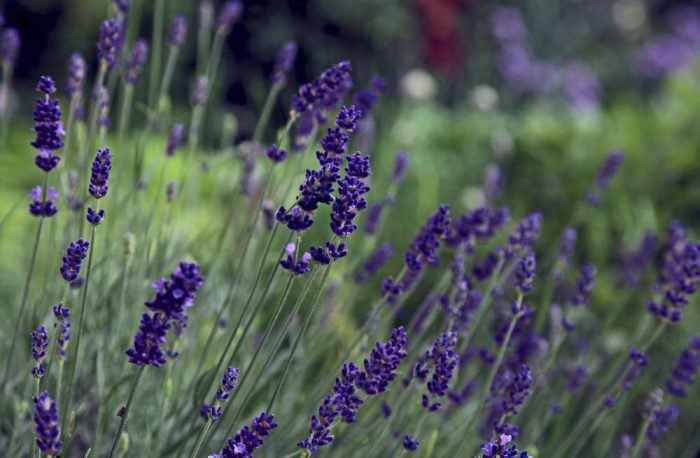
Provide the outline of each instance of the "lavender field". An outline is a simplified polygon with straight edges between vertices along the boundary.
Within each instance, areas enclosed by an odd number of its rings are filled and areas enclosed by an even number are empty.
[[[0,12],[0,457],[445,457],[637,458],[700,457],[700,314],[697,291],[700,280],[700,128],[700,10],[691,3],[652,0],[501,2],[457,0],[378,1],[8,0]]]

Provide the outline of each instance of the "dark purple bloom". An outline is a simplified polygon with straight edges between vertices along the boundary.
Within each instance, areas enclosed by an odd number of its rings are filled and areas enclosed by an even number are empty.
[[[144,39],[137,40],[129,57],[127,63],[127,67],[125,77],[126,82],[132,85],[137,84],[141,72],[145,63],[148,58],[149,51],[149,47],[147,43]]]
[[[394,159],[394,163],[392,175],[392,183],[396,184],[400,184],[404,179],[408,168],[409,158],[409,154],[405,151],[399,151]]]
[[[589,204],[594,207],[600,205],[600,192],[608,188],[612,180],[617,174],[621,165],[624,160],[624,154],[619,150],[612,150],[603,163],[599,171],[595,181],[594,186],[587,194],[586,199]]]
[[[238,22],[243,12],[243,3],[238,0],[228,0],[223,6],[220,11],[217,21],[217,27],[222,30],[226,31],[230,30],[233,25]]]
[[[112,165],[112,155],[108,147],[103,150],[98,150],[94,161],[91,168],[91,175],[89,187],[89,192],[95,199],[99,199],[105,196],[108,191],[108,184],[109,176]]]
[[[173,157],[177,149],[181,147],[184,141],[185,129],[184,125],[180,123],[177,123],[172,126],[168,139],[165,151],[165,155],[168,157]]]
[[[289,243],[285,248],[287,256],[279,261],[280,266],[284,269],[295,275],[301,276],[309,271],[309,262],[312,258],[312,254],[308,253],[304,253],[301,257],[301,259],[296,259],[294,254],[296,250],[296,245],[293,243]],[[314,258],[317,262],[318,260]]]
[[[415,451],[419,448],[420,444],[420,441],[416,439],[409,435],[406,435],[403,440],[402,444],[404,449],[411,452]]]
[[[509,236],[509,244],[508,253],[511,254],[522,249],[532,247],[532,246],[539,236],[542,223],[542,214],[537,212],[528,216],[522,220]]]
[[[134,338],[133,344],[133,348],[128,349],[126,353],[129,357],[129,362],[138,366],[149,365],[157,367],[166,363],[165,354],[161,346],[166,343],[166,338],[167,332],[170,326],[166,316],[160,313],[154,313],[151,315],[144,313],[142,317],[138,331]]]
[[[86,215],[86,219],[91,225],[95,226],[99,225],[103,220],[105,216],[105,210],[101,209],[97,210],[90,207],[88,207]]]
[[[18,57],[21,41],[19,33],[17,29],[10,27],[1,30],[0,41],[0,62],[5,65],[14,66]]]
[[[287,150],[280,148],[278,148],[276,144],[272,144],[267,150],[266,153],[267,157],[274,163],[279,163],[284,161],[287,157]]]
[[[57,322],[53,324],[56,329],[57,334],[56,341],[56,352],[60,362],[65,361],[67,355],[66,348],[71,336],[70,331],[71,325],[68,319],[70,316],[70,310],[68,307],[64,307],[62,303],[61,303],[53,307],[53,312]]]
[[[507,434],[500,434],[500,436],[492,441],[483,445],[481,449],[482,453],[481,458],[530,458],[531,456],[525,451],[519,451],[515,444],[508,448],[507,445],[512,441],[512,436]]]
[[[35,162],[37,166],[46,172],[49,172],[58,165],[61,157],[53,156],[53,152],[63,147],[64,144],[62,138],[66,135],[61,120],[61,112],[58,100],[49,97],[50,93],[55,92],[55,84],[50,77],[41,77],[37,88],[45,94],[44,99],[36,99],[33,115],[35,138],[31,145],[39,151],[35,158]]]
[[[476,242],[486,243],[496,235],[510,220],[510,213],[507,208],[495,209],[491,209],[484,207],[468,211],[459,218],[455,219],[448,242],[452,246],[464,245],[465,253],[474,255]]]
[[[71,99],[75,100],[78,97],[82,98],[82,94],[86,79],[87,71],[87,65],[85,60],[79,52],[74,52],[69,60],[68,79],[66,86],[67,92]]]
[[[352,86],[352,79],[350,75],[351,67],[349,61],[343,61],[325,70],[314,82],[301,85],[297,94],[292,101],[292,112],[298,115],[308,111],[313,111],[317,121],[321,123],[325,122],[326,111],[329,111],[335,108]]]
[[[295,41],[287,41],[279,51],[276,58],[273,72],[271,78],[273,84],[282,84],[286,83],[287,77],[295,62],[297,54],[297,45]]]
[[[691,337],[688,347],[681,353],[673,370],[670,378],[666,383],[667,391],[674,396],[683,397],[687,396],[687,391],[694,382],[696,375],[700,369],[700,337]]]
[[[382,92],[386,91],[386,85],[383,79],[378,76],[374,76],[370,82],[370,86],[359,90],[355,96],[353,101],[360,111],[360,119],[369,118],[375,106],[378,102]]]
[[[595,287],[597,272],[596,267],[592,264],[586,264],[581,270],[581,275],[577,282],[577,292],[572,301],[575,306],[587,306],[593,289]]]
[[[529,394],[533,383],[531,371],[528,365],[522,364],[515,375],[507,385],[504,398],[502,402],[502,408],[505,413],[512,415],[516,415],[519,410],[519,406],[522,405]]]
[[[367,278],[376,274],[389,260],[393,255],[393,249],[391,243],[386,242],[377,249],[368,257],[363,266],[361,271],[358,271],[355,275],[356,282],[360,283],[365,282]]]
[[[50,95],[56,92],[56,85],[52,78],[48,76],[40,76],[36,89],[38,93],[39,92],[48,95]]]
[[[196,293],[203,283],[204,279],[201,275],[201,271],[200,266],[196,263],[181,262],[176,270],[171,274],[169,279],[162,279],[156,282],[152,285],[156,292],[155,296],[152,300],[145,302],[146,307],[152,311],[163,316],[166,321],[178,321],[186,320],[187,309],[192,306],[196,297]]]
[[[31,339],[32,357],[36,363],[36,366],[32,368],[31,373],[37,378],[41,378],[44,374],[44,368],[42,362],[45,356],[48,345],[48,334],[46,328],[43,326],[39,326],[31,333]]]
[[[121,45],[122,39],[122,32],[123,22],[115,18],[110,18],[110,19],[103,21],[100,28],[100,34],[98,44],[98,57],[101,63],[109,68],[110,68],[116,63]]]
[[[222,378],[216,393],[216,403],[212,405],[205,404],[202,408],[202,412],[207,414],[202,416],[208,419],[215,420],[219,418],[221,414],[221,409],[220,404],[226,401],[230,398],[230,393],[237,387],[239,373],[239,369],[231,367],[228,367],[225,372]]]
[[[427,382],[426,386],[431,396],[435,398],[440,398],[445,396],[449,388],[449,383],[452,379],[454,370],[458,364],[459,358],[455,351],[457,340],[457,334],[453,332],[446,332],[433,342],[432,348],[426,352],[418,361],[415,366],[415,375],[418,380],[425,383],[432,370],[432,377]],[[437,410],[441,407],[441,403],[429,401],[427,396],[423,395],[423,406],[428,410],[433,411]]]
[[[117,10],[121,13],[124,14],[128,13],[131,6],[131,0],[114,0],[114,5]]]
[[[652,441],[657,441],[663,437],[666,433],[675,423],[681,410],[676,405],[670,405],[664,409],[660,407],[653,412],[647,432],[647,438]]]
[[[275,217],[278,222],[287,225],[288,228],[293,231],[303,231],[309,228],[313,224],[313,220],[310,215],[299,208],[295,207],[288,211],[284,207],[280,207],[276,213]]]
[[[516,287],[521,294],[525,294],[531,291],[533,282],[535,278],[536,260],[534,253],[530,252],[529,254],[523,257],[519,263],[515,273],[516,279]]]
[[[640,376],[643,370],[649,363],[648,358],[641,350],[633,347],[629,353],[630,360],[622,382],[622,388],[626,391],[630,389],[635,380]]]
[[[50,456],[55,456],[59,455],[62,445],[60,438],[60,427],[58,407],[55,401],[49,396],[47,392],[43,392],[38,396],[33,398],[34,408],[35,435],[37,447],[44,453]]]
[[[359,395],[360,390],[370,396],[384,392],[387,388],[389,383],[396,378],[399,365],[407,355],[407,340],[405,330],[401,327],[393,330],[391,338],[387,343],[377,342],[369,358],[364,359],[364,371],[352,362],[344,364],[340,377],[336,378],[336,382],[332,393],[326,397],[318,410],[318,415],[312,415],[308,438],[298,443],[298,447],[304,449],[309,453],[313,453],[320,447],[330,444],[334,439],[331,429],[332,425],[339,416],[343,423],[352,423],[356,421],[358,411],[364,402]]]
[[[170,46],[179,47],[183,45],[186,39],[187,33],[187,20],[185,16],[181,15],[177,15],[173,20],[168,37]]]
[[[357,124],[358,120],[362,117],[362,112],[354,105],[349,106],[351,107],[342,106],[337,118],[336,124],[338,128],[343,129],[349,132],[355,132],[357,128]]]
[[[269,435],[271,430],[277,428],[277,424],[274,420],[274,415],[263,412],[257,417],[254,417],[250,426],[245,426],[232,437],[228,439],[226,444],[219,453],[211,455],[210,458],[245,458],[252,457],[254,453],[259,447],[263,445],[264,439]]]
[[[40,217],[52,217],[59,211],[53,201],[59,199],[54,187],[48,187],[46,198],[44,200],[42,189],[40,186],[35,186],[28,195],[32,200],[29,206],[29,211],[33,216]]]
[[[81,239],[70,243],[65,255],[62,259],[62,264],[60,268],[61,274],[65,281],[70,283],[76,280],[80,272],[81,265],[87,254],[89,244],[86,240]]]

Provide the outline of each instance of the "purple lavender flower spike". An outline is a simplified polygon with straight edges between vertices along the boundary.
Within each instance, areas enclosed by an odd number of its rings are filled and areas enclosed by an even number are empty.
[[[200,414],[205,420],[210,420],[214,421],[220,418],[222,412],[221,405],[230,398],[230,393],[235,390],[238,382],[239,369],[228,366],[222,378],[216,393],[216,400],[214,404],[203,404]]]
[[[95,159],[92,164],[89,188],[89,192],[95,199],[99,199],[107,195],[108,189],[108,184],[109,176],[112,165],[112,155],[108,147],[103,150],[98,150]]]
[[[20,35],[17,29],[10,27],[1,30],[0,41],[0,62],[5,65],[14,66],[17,60],[21,43]]]
[[[582,268],[580,277],[577,283],[577,292],[572,301],[575,306],[587,306],[593,289],[595,287],[597,272],[596,267],[592,264],[587,264]]]
[[[505,397],[502,402],[502,408],[505,413],[512,415],[517,415],[520,406],[522,405],[529,394],[533,383],[531,371],[529,366],[523,364],[507,386]]]
[[[587,202],[592,206],[595,207],[599,206],[601,200],[600,193],[609,187],[611,181],[617,174],[624,160],[624,154],[619,150],[612,150],[609,154],[601,166],[595,181],[594,186],[588,193],[586,197]]]
[[[338,416],[343,423],[352,423],[356,421],[358,412],[364,401],[359,395],[361,391],[370,396],[383,392],[388,388],[388,384],[397,377],[397,371],[401,362],[407,355],[407,340],[405,330],[401,327],[393,330],[390,340],[385,343],[377,342],[369,357],[364,360],[364,371],[352,362],[344,364],[340,377],[336,378],[333,393],[327,396],[318,410],[318,414],[311,417],[309,435],[306,439],[297,444],[299,448],[304,449],[306,453],[312,454],[322,447],[331,443],[334,439],[331,428]]]
[[[622,388],[627,391],[631,388],[635,380],[641,375],[644,368],[649,364],[648,357],[640,350],[636,348],[632,348],[629,355],[630,361],[628,368],[624,376],[622,384]]]
[[[126,14],[129,12],[131,5],[131,0],[114,0],[114,5],[117,10],[118,11],[122,14]]]
[[[314,82],[301,85],[297,94],[292,101],[292,110],[293,116],[297,116],[307,111],[312,111],[318,123],[324,123],[326,119],[326,112],[333,110],[344,97],[352,86],[352,79],[350,75],[351,65],[348,61],[343,61],[325,70]]]
[[[182,146],[184,142],[185,130],[184,124],[177,123],[172,126],[168,139],[166,147],[165,152],[166,157],[171,157],[175,155],[176,150]]]
[[[665,408],[660,408],[655,411],[654,412],[651,417],[652,420],[646,433],[648,440],[655,442],[661,439],[674,424],[675,424],[681,410],[676,405],[671,405]]]
[[[255,451],[264,444],[264,438],[270,434],[271,430],[277,428],[277,424],[274,420],[274,415],[263,412],[259,416],[254,418],[249,426],[245,426],[232,437],[228,439],[226,444],[221,451],[210,456],[210,458],[229,458],[252,457]]]
[[[446,332],[433,342],[432,348],[426,352],[418,361],[415,366],[415,377],[422,382],[426,381],[432,370],[432,377],[427,382],[426,386],[432,398],[440,399],[446,395],[449,388],[449,383],[453,376],[453,372],[458,364],[459,358],[455,351],[457,340],[457,335],[453,332]],[[423,395],[422,402],[423,407],[430,411],[434,411],[439,410],[442,406],[442,402],[434,402],[429,399],[427,395]]]
[[[516,287],[520,294],[525,294],[531,291],[533,282],[535,278],[536,260],[534,253],[532,252],[522,258],[515,273],[516,279]]]
[[[43,326],[39,326],[32,332],[31,337],[32,358],[36,362],[36,366],[31,369],[31,372],[35,378],[41,378],[44,374],[44,367],[42,363],[43,360],[46,355],[46,351],[48,346],[48,334],[46,328]]]
[[[375,235],[377,231],[383,212],[387,205],[387,200],[380,200],[382,201],[375,202],[370,205],[367,211],[367,215],[365,218],[364,226],[365,228],[365,233],[371,235]]]
[[[54,328],[56,328],[57,335],[56,342],[56,352],[60,362],[65,361],[67,355],[66,348],[71,336],[70,331],[71,325],[68,319],[70,316],[70,309],[61,303],[53,307],[53,311],[56,321],[54,324]]]
[[[403,439],[403,440],[402,444],[404,449],[410,452],[416,451],[419,447],[420,445],[420,441],[414,438],[410,435],[406,435]]]
[[[209,84],[209,80],[207,76],[198,76],[195,83],[195,87],[192,96],[192,102],[193,106],[199,106],[203,104],[206,100],[208,96]]]
[[[499,437],[488,443],[483,445],[481,449],[482,453],[481,458],[497,458],[501,457],[524,458],[531,458],[527,451],[519,451],[515,444],[510,447],[506,446],[512,441],[512,436],[507,434],[500,434]]]
[[[87,65],[85,60],[80,52],[74,52],[69,60],[68,79],[66,86],[67,92],[71,99],[74,99],[77,95],[81,95],[84,87],[87,73]]]
[[[399,151],[395,157],[392,175],[392,183],[396,185],[400,184],[405,178],[408,169],[409,159],[409,154],[405,151]]]
[[[185,16],[181,15],[177,15],[174,19],[171,26],[169,34],[169,42],[170,46],[175,47],[179,47],[183,45],[186,39],[187,33],[187,20]]]
[[[100,34],[98,44],[98,57],[102,65],[106,65],[108,69],[112,69],[118,58],[118,52],[121,45],[122,37],[122,22],[116,18],[110,18],[110,19],[103,21],[100,28]]]
[[[541,229],[542,221],[542,217],[541,213],[533,213],[522,220],[518,226],[513,231],[509,237],[509,243],[508,254],[511,255],[519,250],[531,247],[538,238]]]
[[[99,225],[103,220],[105,216],[105,210],[101,209],[97,210],[88,206],[86,214],[86,219],[91,225],[95,226]]]
[[[161,346],[166,343],[166,335],[170,326],[166,317],[160,314],[155,314],[151,315],[144,313],[142,317],[138,331],[134,339],[133,348],[128,349],[126,353],[129,357],[129,362],[138,366],[149,365],[156,367],[166,364],[165,354]]]
[[[666,388],[669,393],[678,397],[687,397],[688,389],[694,382],[697,374],[700,369],[700,337],[691,337],[687,348],[682,351],[672,372],[671,377],[666,383]]]
[[[137,84],[142,70],[148,58],[149,51],[149,47],[147,43],[143,38],[136,41],[136,42],[127,62],[127,70],[125,76],[125,80],[128,84],[135,85]]]
[[[31,145],[38,150],[35,160],[35,164],[44,171],[48,173],[56,167],[60,161],[60,157],[52,155],[54,151],[61,149],[64,145],[62,138],[66,135],[61,120],[61,112],[58,100],[50,98],[50,94],[55,92],[56,88],[55,84],[51,78],[47,76],[42,76],[39,81],[37,86],[37,90],[44,94],[44,99],[36,99],[33,115],[35,138]]]
[[[43,392],[38,396],[33,398],[34,408],[35,435],[37,447],[45,454],[51,456],[59,456],[62,445],[60,438],[60,427],[58,407],[55,401],[49,396],[47,392]]]
[[[227,32],[239,21],[241,16],[242,16],[244,7],[242,2],[238,0],[228,0],[223,6],[220,11],[217,21],[217,28],[223,32]]]
[[[288,74],[294,65],[296,59],[298,47],[295,41],[287,41],[279,51],[276,58],[273,72],[271,76],[271,80],[273,84],[282,85],[286,83]]]
[[[342,106],[337,118],[336,124],[338,128],[343,129],[348,132],[355,132],[357,128],[357,124],[358,120],[362,117],[362,112],[354,105],[348,106]]]
[[[276,144],[272,144],[266,151],[267,157],[274,163],[280,163],[287,159],[287,150],[280,148],[278,148]]]
[[[105,87],[101,87],[96,90],[95,96],[95,101],[98,105],[98,114],[97,123],[99,126],[107,128],[111,125],[111,120],[109,116],[110,106],[110,98],[109,91]]]
[[[80,272],[81,265],[87,254],[89,244],[86,240],[81,239],[70,243],[65,255],[62,259],[62,264],[60,268],[61,275],[65,281],[70,283],[76,280]]]
[[[59,211],[54,202],[60,197],[56,192],[54,187],[49,187],[47,191],[47,195],[45,200],[43,200],[42,188],[39,186],[35,186],[28,195],[32,200],[29,206],[29,210],[30,214],[36,217],[52,217]]]
[[[361,271],[356,272],[354,278],[357,283],[363,283],[370,277],[376,274],[390,259],[393,255],[393,248],[390,242],[386,242],[374,251],[367,259],[363,265]]]

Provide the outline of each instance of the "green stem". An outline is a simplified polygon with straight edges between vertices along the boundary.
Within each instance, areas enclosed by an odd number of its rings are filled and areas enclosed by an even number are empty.
[[[493,383],[503,361],[507,350],[507,348],[518,321],[524,315],[524,311],[518,311],[511,321],[504,340],[499,352],[497,359],[491,371],[485,387],[486,393],[486,397],[490,391]],[[516,308],[520,310],[523,298],[523,294],[519,292],[517,300]]]
[[[179,53],[179,47],[175,46],[170,46],[164,74],[163,75],[162,82],[159,93],[159,98],[165,97],[169,92],[177,60]],[[163,106],[163,100],[159,100],[158,105],[157,112],[160,113],[161,111],[160,107]]]
[[[648,429],[650,425],[651,419],[650,417],[645,417],[643,424],[641,426],[636,438],[634,447],[631,453],[630,458],[637,458],[640,454],[645,441],[645,436]]]
[[[2,116],[0,130],[0,150],[5,150],[10,122],[10,98],[11,84],[13,73],[13,65],[4,62],[2,66],[3,72],[3,77],[2,86],[0,89],[0,95],[2,95],[2,101],[4,105],[0,114]]]
[[[118,446],[120,439],[127,421],[128,416],[135,394],[138,385],[141,379],[146,366],[147,365],[141,365],[138,369],[134,377],[130,390],[126,406],[125,407],[122,412],[121,420],[118,427],[117,433],[109,454],[108,457],[112,458],[114,455]]]
[[[34,384],[34,396],[38,398],[40,391],[40,378],[35,377]],[[32,454],[35,458],[39,458],[41,454],[41,450],[39,449],[38,445],[35,440],[34,442],[34,446],[33,447]]]
[[[31,283],[36,263],[37,255],[39,246],[44,222],[44,218],[40,218],[32,250],[28,272],[26,277],[20,302],[19,312],[15,324],[9,352],[7,356],[3,379],[3,392],[7,386],[8,378],[11,365],[15,353],[18,331],[23,328],[23,320],[28,300]],[[43,192],[46,193],[46,186],[48,179],[48,174],[45,174],[44,181],[44,187]]]
[[[118,144],[123,146],[124,135],[129,126],[129,122],[131,113],[131,108],[133,100],[134,87],[132,84],[126,83],[124,89],[124,94],[122,102],[122,106],[120,116],[118,131]]]
[[[209,418],[204,426],[201,431],[196,442],[196,444],[191,455],[191,458],[196,458],[206,436],[213,422],[211,418]]]
[[[161,73],[162,42],[164,15],[165,0],[155,0],[155,5],[153,15],[153,25],[152,36],[153,50],[151,56],[151,62],[149,80],[149,93],[148,100],[149,112],[155,112],[155,104],[159,101],[155,98],[158,90],[158,79]]]
[[[261,140],[265,129],[268,123],[274,104],[277,99],[279,93],[282,88],[282,84],[273,84],[267,96],[260,116],[257,121],[252,139],[254,143],[259,143]]]

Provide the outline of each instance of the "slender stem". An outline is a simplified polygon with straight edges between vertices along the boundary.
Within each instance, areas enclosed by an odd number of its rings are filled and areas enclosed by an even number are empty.
[[[155,112],[155,104],[159,101],[155,98],[158,90],[158,79],[160,75],[160,71],[162,54],[162,39],[164,15],[165,0],[155,0],[155,5],[153,15],[153,28],[152,35],[153,51],[151,57],[151,62],[149,78],[149,96],[148,98],[149,112]]]
[[[7,356],[3,379],[3,391],[7,386],[8,378],[11,365],[15,353],[18,331],[23,328],[23,320],[28,298],[34,270],[44,222],[44,218],[40,218],[32,250],[28,272],[25,281],[21,298],[18,316],[15,323],[10,349]],[[45,189],[48,178],[46,174],[44,182]]]
[[[279,379],[272,396],[267,406],[266,412],[270,412],[273,406],[277,396],[281,390],[284,384],[297,348],[306,331],[319,303],[319,299],[323,290],[328,277],[331,270],[332,264],[329,264],[326,269],[319,285],[317,292],[310,310],[307,313],[302,327],[293,344],[284,369],[282,375]]]
[[[1,122],[0,129],[0,150],[4,150],[6,145],[10,122],[10,100],[11,84],[13,73],[13,65],[4,62],[2,66],[3,72],[3,78],[2,85],[0,88],[0,93],[2,104],[0,107]]]
[[[648,429],[651,421],[651,417],[645,416],[644,422],[642,424],[637,434],[634,447],[630,455],[630,458],[637,458],[640,454],[645,441],[645,436]]]
[[[163,75],[162,81],[159,93],[159,98],[165,97],[169,92],[175,67],[179,53],[179,46],[170,46],[164,74]],[[160,108],[163,104],[164,100],[159,100],[158,104],[157,112],[160,113],[162,109]]]
[[[35,376],[34,385],[34,396],[37,397],[39,396],[40,388],[40,378],[36,377]],[[41,454],[41,450],[39,449],[38,445],[35,440],[32,452],[32,456],[36,458],[39,458]]]
[[[112,458],[115,453],[121,436],[127,421],[128,416],[135,394],[138,385],[141,379],[146,366],[147,365],[142,365],[137,370],[132,383],[126,405],[122,412],[121,418],[115,438],[108,457]]]
[[[131,108],[133,100],[134,87],[131,83],[126,83],[124,89],[125,89],[123,98],[118,129],[118,141],[119,145],[123,145],[124,135],[129,126],[129,120],[131,112]]]
[[[191,458],[196,458],[200,449],[209,430],[213,422],[213,421],[210,417],[201,431],[196,442],[196,444],[191,455]]]
[[[282,88],[282,84],[273,84],[267,96],[260,116],[257,121],[252,139],[254,143],[260,142],[266,127],[269,121],[270,116],[278,95]]]
[[[371,441],[371,446],[368,452],[364,454],[367,457],[372,457],[377,445],[386,443],[385,438],[387,432],[393,423],[393,419],[397,417],[398,413],[406,399],[414,392],[414,386],[411,379],[409,387],[405,387],[403,392],[397,401],[394,405],[394,414],[385,419],[384,425],[376,439]]]
[[[518,311],[511,321],[504,340],[499,352],[497,359],[491,371],[487,382],[485,386],[486,396],[490,392],[492,385],[504,359],[507,349],[509,343],[518,321],[524,314],[524,312]],[[523,297],[522,293],[519,293],[516,306],[519,310],[521,307]]]

